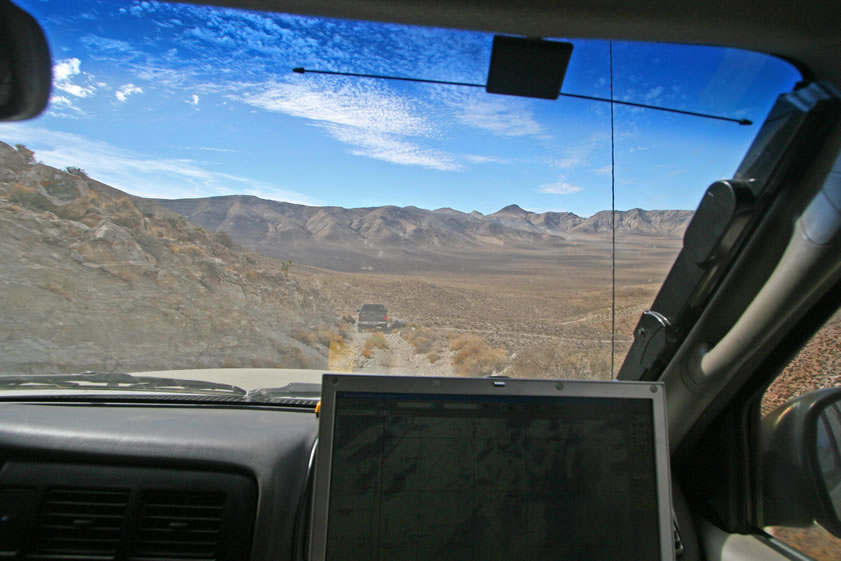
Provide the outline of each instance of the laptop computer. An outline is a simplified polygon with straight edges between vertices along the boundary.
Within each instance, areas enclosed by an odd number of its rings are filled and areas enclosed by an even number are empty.
[[[660,383],[534,380],[487,378],[438,378],[324,374],[310,543],[312,561],[549,560],[670,560],[674,558],[668,446],[664,389]]]

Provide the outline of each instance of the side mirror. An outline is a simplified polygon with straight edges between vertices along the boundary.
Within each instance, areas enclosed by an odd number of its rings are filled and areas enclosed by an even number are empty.
[[[762,526],[782,525],[800,527],[811,526],[815,521],[837,537],[841,537],[841,388],[833,388],[814,392],[789,401],[766,417],[762,424],[760,441],[762,462],[761,473],[761,504]]]
[[[44,110],[49,99],[51,88],[51,59],[46,39],[42,29],[33,17],[7,0],[0,0],[0,121],[8,121],[28,119],[36,116]]]

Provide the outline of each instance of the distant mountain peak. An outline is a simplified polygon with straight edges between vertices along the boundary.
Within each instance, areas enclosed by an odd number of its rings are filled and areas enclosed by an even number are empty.
[[[511,204],[501,209],[493,214],[512,213],[528,213],[517,204]]]

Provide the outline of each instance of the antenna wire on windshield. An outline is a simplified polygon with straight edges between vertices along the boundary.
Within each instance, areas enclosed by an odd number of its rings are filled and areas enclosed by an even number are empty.
[[[616,221],[615,198],[615,155],[614,132],[614,103],[613,54],[612,39],[609,43],[610,87],[610,108],[611,150],[611,262],[611,358],[610,362],[611,366],[611,379],[615,378],[615,326],[616,304]]]

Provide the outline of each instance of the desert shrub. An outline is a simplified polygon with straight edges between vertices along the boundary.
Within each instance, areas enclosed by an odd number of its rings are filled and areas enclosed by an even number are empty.
[[[15,147],[19,154],[20,153],[24,160],[26,164],[32,165],[36,163],[35,155],[34,151],[28,149],[25,145],[21,144],[16,144]]]
[[[284,278],[288,279],[289,275],[289,272],[292,265],[292,261],[290,260],[280,261],[280,268]]]
[[[429,362],[435,364],[439,359],[440,361],[440,357],[438,353],[433,351],[434,352],[431,352],[426,355]]]
[[[124,196],[105,205],[104,209],[111,222],[130,229],[137,229],[142,225],[144,217],[129,198]]]
[[[377,349],[387,349],[388,345],[383,334],[381,333],[375,333],[366,339],[361,354],[366,358],[371,358]]]
[[[84,217],[89,207],[86,200],[79,198],[57,207],[55,211],[56,215],[64,219],[77,221]]]
[[[182,216],[178,215],[169,215],[163,219],[169,226],[177,230],[181,230],[187,227],[188,223],[186,219]]]
[[[333,349],[338,348],[343,348],[346,344],[346,339],[345,334],[339,333],[331,333],[330,339],[329,348]]]
[[[222,364],[222,368],[238,368],[242,367],[242,363],[240,359],[229,354],[226,354],[223,359]]]
[[[352,330],[352,324],[347,321],[343,319],[340,320],[334,327],[335,332],[344,339],[348,339]]]
[[[365,343],[365,346],[373,347],[374,348],[387,349],[388,345],[384,336],[382,333],[375,333],[368,337]]]
[[[299,341],[309,346],[315,347],[319,343],[317,335],[311,331],[307,329],[300,327],[296,327],[290,332],[290,336],[294,339]]]
[[[319,343],[324,346],[329,348],[336,338],[340,338],[343,339],[343,337],[339,334],[332,328],[321,328],[315,331],[315,335]]]
[[[183,236],[187,241],[204,243],[208,241],[210,238],[207,232],[202,228],[193,226],[187,229],[183,232]]]
[[[55,211],[56,207],[48,198],[34,188],[17,183],[9,189],[8,198],[10,201],[25,207],[42,210]]]
[[[171,252],[177,255],[182,255],[196,257],[198,258],[207,256],[205,249],[200,246],[193,244],[173,244],[169,246]]]
[[[470,375],[479,376],[488,375],[503,368],[505,364],[505,351],[501,348],[492,348],[480,336],[469,334],[464,334],[450,338],[450,349],[455,351],[452,361],[459,375],[466,376]]]
[[[226,231],[220,230],[213,234],[213,240],[227,248],[232,249],[234,245],[234,243],[230,235]]]
[[[142,233],[135,235],[134,237],[136,242],[145,252],[152,256],[157,260],[161,259],[168,253],[168,249],[165,243],[158,236]]]
[[[611,379],[610,350],[609,345],[593,345],[582,347],[573,347],[555,343],[541,343],[526,348],[518,352],[506,373],[512,377],[533,378],[594,379]]]
[[[202,269],[205,277],[210,279],[217,280],[221,279],[224,269],[216,262],[210,259],[202,261]]]
[[[319,368],[323,368],[327,365],[318,363],[299,348],[295,347],[284,347],[280,350],[281,354],[281,359],[275,367],[308,369]]]
[[[430,352],[439,340],[437,333],[433,330],[428,328],[419,328],[407,332],[405,337],[407,341],[412,347],[414,353],[419,354]]]
[[[69,174],[74,175],[78,177],[85,178],[89,178],[87,172],[83,169],[79,167],[73,166],[67,166],[64,171]]]

